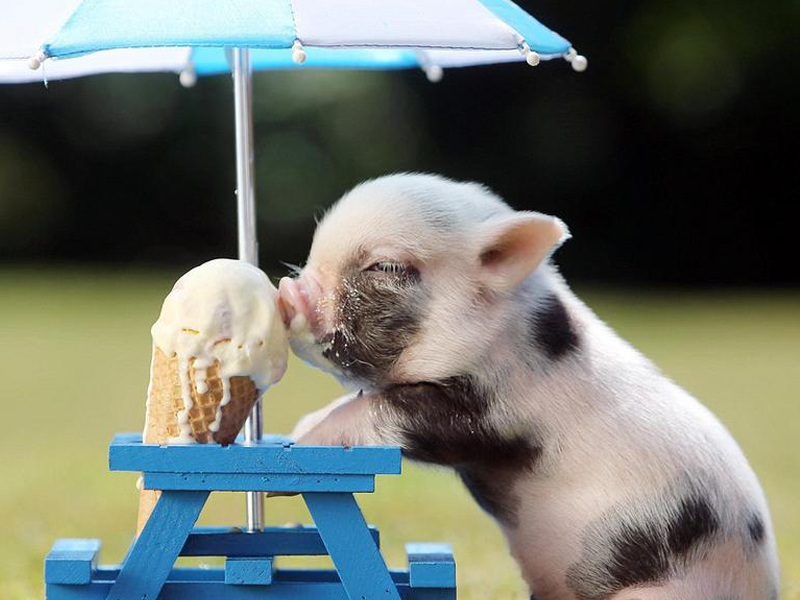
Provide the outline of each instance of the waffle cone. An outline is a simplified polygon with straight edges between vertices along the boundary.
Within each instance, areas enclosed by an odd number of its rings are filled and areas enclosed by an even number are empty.
[[[193,367],[193,359],[189,368],[190,394],[193,402],[188,418],[192,438],[199,443],[216,443],[227,445],[233,442],[241,429],[259,395],[256,385],[248,376],[232,376],[228,380],[230,400],[221,409],[221,419],[217,431],[211,431],[210,427],[214,422],[224,394],[224,383],[220,375],[218,362],[204,370],[207,389],[203,394],[197,392],[198,374]],[[184,409],[179,369],[178,356],[167,357],[158,347],[154,346],[151,367],[147,414],[143,443],[164,445],[181,434],[178,422],[178,413]],[[140,496],[137,532],[141,532],[161,493],[155,490],[140,490]]]

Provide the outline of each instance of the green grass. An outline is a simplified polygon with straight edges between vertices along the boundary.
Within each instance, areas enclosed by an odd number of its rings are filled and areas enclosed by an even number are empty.
[[[133,474],[106,471],[107,444],[115,432],[142,428],[150,349],[149,328],[176,273],[110,272],[0,269],[0,354],[3,384],[0,477],[0,597],[9,600],[31,600],[42,597],[42,558],[57,537],[98,537],[104,541],[103,561],[119,561],[130,540],[135,521],[137,498]],[[797,445],[800,409],[800,293],[759,292],[721,293],[610,291],[587,291],[583,295],[603,318],[659,364],[666,373],[711,406],[743,446],[767,490],[779,541],[786,599],[800,600],[800,452]],[[403,566],[402,545],[408,541],[444,540],[452,542],[458,559],[460,595],[463,600],[526,598],[524,588],[497,528],[474,504],[450,472],[407,464],[402,477],[379,477],[376,493],[359,498],[368,520],[379,525],[389,564]],[[265,396],[265,429],[286,433],[300,416],[340,394],[335,381],[294,361],[285,379]],[[241,495],[217,494],[201,517],[204,523],[232,524],[242,522],[244,501]],[[268,500],[269,522],[310,521],[300,501],[294,497]]]

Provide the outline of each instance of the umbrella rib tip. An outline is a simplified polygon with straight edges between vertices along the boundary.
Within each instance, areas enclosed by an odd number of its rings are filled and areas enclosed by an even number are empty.
[[[527,42],[523,41],[518,48],[520,52],[525,58],[528,65],[533,66],[537,66],[540,62],[541,59],[539,54],[531,49]]]
[[[437,83],[443,79],[444,72],[441,66],[437,65],[428,65],[422,68],[428,80],[433,83]]]
[[[574,48],[570,47],[568,51],[564,56],[565,60],[570,63],[574,71],[578,72],[582,72],[586,70],[588,66],[588,61],[586,57],[577,53],[577,52]]]
[[[299,39],[295,39],[295,40],[292,46],[291,53],[293,62],[297,64],[304,64],[307,58],[307,55],[302,44]]]
[[[40,49],[37,53],[29,58],[28,63],[28,67],[32,70],[38,70],[42,64],[48,57],[44,50],[45,49]]]
[[[179,74],[179,81],[181,85],[185,88],[189,88],[194,87],[197,81],[197,75],[193,64],[189,63]]]

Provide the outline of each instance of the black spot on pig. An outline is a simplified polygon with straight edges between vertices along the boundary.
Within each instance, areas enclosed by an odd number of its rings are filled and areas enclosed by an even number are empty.
[[[529,319],[528,326],[532,343],[542,351],[550,358],[556,360],[575,350],[579,347],[579,337],[574,327],[566,308],[560,299],[554,295],[548,295],[544,300],[540,302],[532,312]]]
[[[747,525],[748,532],[753,543],[759,544],[764,540],[765,532],[765,526],[759,514],[754,512],[748,520]]]
[[[670,553],[674,556],[682,556],[689,552],[695,544],[719,530],[719,521],[707,498],[697,495],[682,498],[677,513],[668,521],[667,532],[667,540]]]
[[[478,505],[487,513],[508,527],[514,527],[518,525],[518,511],[520,500],[518,495],[513,492],[513,484],[522,472],[518,469],[514,470],[500,469],[489,469],[476,466],[470,467],[463,466],[455,468],[465,486]]]
[[[353,378],[376,382],[384,380],[399,357],[419,330],[427,295],[420,285],[419,272],[413,269],[394,275],[376,275],[353,267],[343,281],[336,293],[336,326],[334,332],[325,342],[327,347],[322,354],[339,367],[344,374]]]
[[[542,445],[536,434],[522,435],[503,435],[489,422],[488,413],[493,397],[479,389],[469,377],[462,376],[435,383],[430,382],[393,386],[380,392],[376,397],[378,415],[386,420],[384,425],[401,434],[401,445],[405,455],[412,459],[454,467],[478,503],[488,512],[502,521],[513,525],[518,501],[511,492],[513,481],[536,465],[542,453]]]
[[[583,551],[581,561],[570,566],[567,571],[567,583],[580,600],[605,600],[625,588],[647,584],[656,584],[668,578],[673,570],[689,563],[694,557],[703,555],[704,545],[720,528],[718,517],[705,497],[697,493],[691,493],[679,499],[670,509],[660,503],[656,506],[664,516],[660,519],[642,516],[641,507],[616,507],[589,525],[583,532]]]

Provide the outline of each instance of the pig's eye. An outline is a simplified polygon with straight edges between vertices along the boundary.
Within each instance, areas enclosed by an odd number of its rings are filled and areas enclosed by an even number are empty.
[[[369,272],[375,272],[384,273],[392,275],[402,275],[408,271],[408,266],[401,263],[389,261],[379,261],[370,266],[365,270]]]

